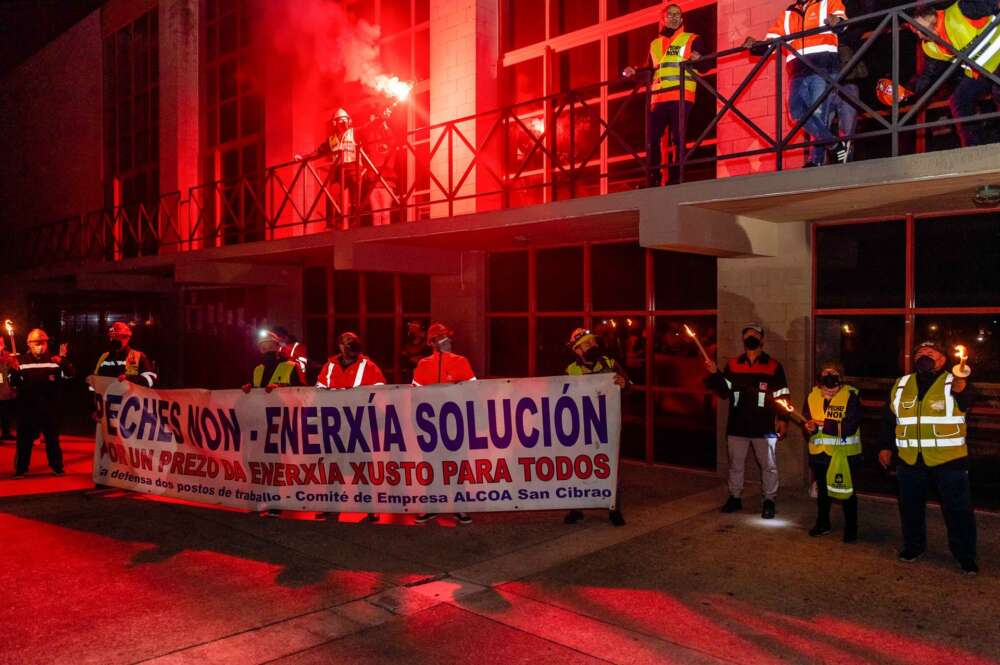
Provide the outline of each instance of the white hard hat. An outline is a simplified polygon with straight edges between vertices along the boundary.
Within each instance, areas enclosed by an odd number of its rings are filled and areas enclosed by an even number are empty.
[[[347,111],[343,108],[338,108],[335,112],[332,118],[333,120],[344,119],[351,120],[351,117]]]

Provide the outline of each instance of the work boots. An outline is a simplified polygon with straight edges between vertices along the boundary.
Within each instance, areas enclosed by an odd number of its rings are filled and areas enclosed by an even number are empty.
[[[741,498],[730,495],[720,510],[724,513],[732,513],[742,510],[742,503]]]

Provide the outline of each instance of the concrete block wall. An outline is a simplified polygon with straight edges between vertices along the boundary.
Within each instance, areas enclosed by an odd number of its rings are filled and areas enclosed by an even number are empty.
[[[793,403],[798,410],[812,384],[811,313],[812,304],[811,241],[809,226],[804,223],[777,223],[777,254],[772,257],[744,259],[718,259],[718,334],[720,363],[743,352],[741,330],[747,322],[759,322],[766,328],[764,349],[784,365]],[[790,426],[788,438],[778,444],[778,466],[782,484],[786,487],[801,488],[808,482],[807,454],[804,440],[798,427]],[[720,401],[718,429],[718,456],[720,472],[726,473],[728,469],[725,429],[728,405]],[[748,462],[748,478],[759,478],[757,467],[753,462]]]
[[[749,36],[762,40],[769,28],[788,6],[790,0],[718,0],[718,49],[723,50],[738,46]],[[774,135],[778,110],[783,113],[783,131],[787,132],[791,125],[784,99],[780,109],[776,98],[775,87],[775,68],[772,60],[758,75],[754,82],[738,99],[736,107],[770,136]],[[718,126],[718,150],[720,155],[767,147],[767,142],[737,116],[729,112]],[[718,90],[727,98],[731,96],[758,61],[757,57],[744,52],[724,59],[718,63]],[[720,161],[717,167],[718,177],[724,177],[775,170],[774,157],[766,156]],[[800,153],[785,156],[785,166],[799,166],[803,160]],[[787,98],[787,79],[785,77],[783,97]]]
[[[467,356],[477,376],[484,376],[486,371],[486,282],[486,252],[470,251],[462,254],[459,275],[435,275],[431,277],[431,294],[432,320],[444,322],[455,331],[454,352]]]

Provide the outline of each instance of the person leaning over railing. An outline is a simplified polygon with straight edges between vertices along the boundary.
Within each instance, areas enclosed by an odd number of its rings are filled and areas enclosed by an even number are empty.
[[[680,135],[680,118],[682,113],[685,121],[692,110],[697,89],[697,82],[693,76],[687,75],[681,87],[681,63],[699,61],[702,57],[700,36],[685,30],[683,22],[683,11],[677,3],[664,6],[659,22],[659,35],[650,43],[648,64],[652,72],[650,107],[647,111],[647,121],[646,125],[649,172],[649,187],[661,186],[663,175],[663,161],[661,143],[664,132],[668,130],[671,143],[676,146],[687,138]],[[634,77],[638,70],[633,67],[626,67],[622,74],[628,78]]]
[[[959,0],[941,11],[928,4],[918,8],[914,17],[918,24],[958,51],[964,50],[994,23],[998,12],[998,0]],[[960,73],[956,72],[956,81],[950,98],[951,114],[956,120],[976,115],[979,100],[992,94],[995,105],[1000,109],[1000,87],[964,63]],[[927,39],[917,30],[912,30],[923,39],[922,48],[926,56],[924,69],[908,83],[908,89],[899,90],[901,100],[913,95],[920,97],[944,75],[956,58],[951,51],[933,41]],[[990,32],[968,56],[987,72],[996,73],[1000,64],[1000,27],[994,26]],[[981,145],[990,142],[983,123],[965,121],[958,124],[959,135],[963,147]],[[884,79],[879,83],[884,102],[892,103],[891,81]]]
[[[788,100],[789,112],[796,122],[802,122],[807,112],[827,90],[827,83],[817,70],[833,78],[840,71],[840,58],[838,54],[839,38],[833,30],[788,40],[788,45],[796,50],[799,54],[789,53],[786,57],[790,80]],[[766,53],[767,41],[828,26],[833,27],[848,18],[842,0],[795,0],[777,20],[768,32],[763,42],[748,36],[742,45],[757,56]],[[826,164],[827,150],[831,150],[838,162],[845,163],[849,156],[848,146],[829,129],[829,113],[831,97],[828,96],[803,123],[804,130],[813,143],[806,168]]]

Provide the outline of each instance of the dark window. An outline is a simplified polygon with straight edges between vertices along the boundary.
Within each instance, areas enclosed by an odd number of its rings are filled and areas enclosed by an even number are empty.
[[[574,329],[581,327],[583,323],[581,319],[572,317],[539,317],[537,321],[537,341],[536,374],[540,376],[556,376],[565,374],[565,369],[575,358],[573,352],[566,347],[570,335]]]
[[[489,264],[489,306],[491,310],[497,312],[528,311],[528,252],[490,253]]]
[[[601,82],[600,71],[600,42],[596,41],[558,53],[558,64],[559,86],[560,91],[577,90]],[[586,96],[597,96],[600,92],[596,87],[589,90],[581,90]]]
[[[351,314],[359,312],[360,307],[359,296],[359,273],[347,271],[337,271],[334,275],[334,299],[333,306],[334,310],[337,315],[346,314]]]
[[[542,41],[546,38],[545,30],[546,20],[544,11],[540,11],[540,0],[506,0],[503,20],[505,32],[505,50],[512,50]]]
[[[504,98],[506,104],[519,104],[526,101],[538,99],[544,95],[543,59],[539,57],[524,61],[505,68],[504,73]],[[525,106],[516,109],[519,114],[527,111],[529,107]]]
[[[369,313],[392,313],[394,309],[394,275],[390,273],[365,273],[366,308]]]
[[[617,82],[612,85],[612,90],[621,90],[630,89],[633,83],[619,76],[622,70],[628,66],[641,67],[648,64],[650,44],[657,35],[658,26],[655,22],[608,38],[608,71],[610,79]]]
[[[367,324],[364,342],[365,346],[365,353],[371,357],[387,376],[391,375],[396,349],[394,319],[390,318],[380,317],[367,319]]]
[[[429,312],[431,308],[431,294],[430,277],[425,275],[411,275],[405,274],[400,276],[401,284],[402,307],[404,312],[412,312],[416,313]]]
[[[339,336],[346,332],[352,332],[360,335],[360,323],[358,317],[341,317],[339,316],[334,319],[333,330],[333,338],[331,346],[330,353],[340,353],[337,347]]]
[[[939,343],[949,354],[948,367],[957,361],[954,355],[956,345],[966,346],[969,358],[967,362],[974,370],[971,380],[975,382],[983,382],[996,383],[1000,382],[1000,313],[987,315],[921,315],[916,318],[915,337],[916,343],[926,340],[932,340]]]
[[[645,249],[634,243],[620,244],[594,245],[591,250],[591,278],[593,305],[594,311],[621,311],[642,310],[646,308],[646,292]]]
[[[528,356],[524,351],[528,337],[528,318],[493,318],[489,319],[490,333],[489,375],[496,377],[523,377],[528,375]]]
[[[837,317],[826,316],[816,317],[816,363],[831,360],[840,361],[849,377],[881,378],[901,376],[904,370],[904,318],[900,316],[865,316]]]
[[[916,255],[915,266],[916,288],[916,303],[918,307],[1000,307],[1000,214],[990,214],[953,218],[920,220],[916,222]]]
[[[646,404],[647,394],[645,390],[633,389],[632,391],[622,394],[622,416],[621,455],[626,458],[642,460],[646,459]]]
[[[600,0],[550,0],[549,4],[550,10],[550,38],[587,27],[598,22]],[[535,12],[538,11],[537,2]]]
[[[304,296],[303,300],[304,312],[308,314],[327,314],[327,285],[328,273],[325,268],[307,268],[303,274]]]
[[[308,317],[305,322],[305,343],[310,357],[317,360],[325,359],[331,352],[328,346],[328,322],[326,318]]]
[[[714,257],[692,254],[655,250],[653,254],[655,286],[656,309],[661,310],[694,309],[715,309],[717,305],[717,259]]]
[[[566,247],[538,251],[536,256],[537,262],[537,303],[539,311],[574,311],[583,309],[583,247]]]
[[[816,306],[821,309],[848,308],[903,307],[905,296],[905,225],[901,221],[821,227],[816,229]]]

